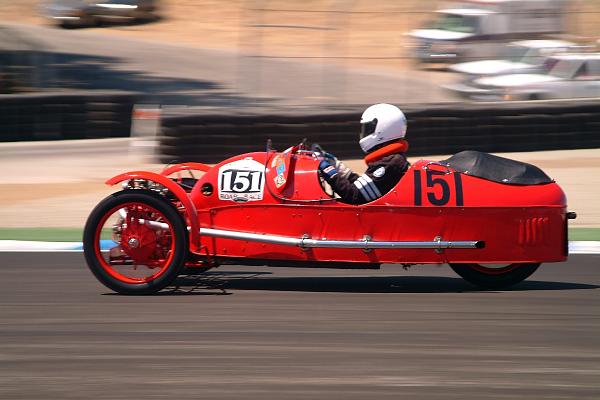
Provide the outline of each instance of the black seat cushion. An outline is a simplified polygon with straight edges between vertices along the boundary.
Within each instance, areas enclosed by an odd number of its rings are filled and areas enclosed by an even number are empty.
[[[469,150],[460,152],[441,162],[440,163],[462,173],[500,183],[516,185],[535,185],[551,183],[554,181],[545,174],[542,170],[535,166],[530,164],[509,159],[482,152]]]

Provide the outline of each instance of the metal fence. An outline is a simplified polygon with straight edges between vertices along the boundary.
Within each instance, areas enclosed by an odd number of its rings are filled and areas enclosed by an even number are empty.
[[[240,53],[237,84],[241,91],[253,93],[267,93],[269,84],[269,63],[275,61],[288,61],[305,62],[322,66],[321,71],[314,79],[320,83],[312,94],[313,102],[350,103],[361,101],[353,96],[352,86],[356,84],[356,76],[349,73],[350,69],[367,71],[372,70],[398,76],[409,74],[423,85],[420,95],[416,97],[406,94],[406,102],[418,103],[448,101],[455,97],[435,89],[457,78],[443,72],[447,64],[423,63],[415,54],[414,47],[420,45],[406,34],[411,30],[423,26],[439,7],[461,1],[440,0],[424,1],[378,1],[375,5],[365,1],[345,1],[341,0],[323,1],[310,4],[263,0],[246,0],[240,21],[238,49]],[[504,35],[501,39],[487,40],[492,43],[484,53],[476,56],[469,54],[460,57],[460,61],[466,61],[500,57],[503,45],[512,40],[554,38],[572,40],[586,51],[597,50],[597,41],[600,37],[600,3],[589,0],[569,0],[564,2],[562,25],[554,32],[537,35]],[[403,90],[401,85],[390,89]],[[515,11],[514,16],[523,12]],[[405,83],[411,85],[410,78]]]
[[[385,91],[378,97],[417,103],[447,101],[453,98],[438,87],[452,79],[449,75],[419,64],[413,51],[414,41],[407,37],[406,33],[421,26],[443,5],[452,4],[453,0],[380,0],[373,2],[362,0],[318,0],[307,2],[264,0],[245,0],[232,8],[237,14],[231,18],[239,22],[237,27],[224,22],[224,26],[236,30],[237,42],[233,44],[239,54],[232,69],[234,77],[227,84],[235,93],[243,93],[260,99],[270,95],[274,69],[285,70],[287,65],[305,65],[313,71],[298,85],[312,84],[303,93],[304,101],[289,98],[287,103],[346,103],[369,102],[360,95],[370,90],[369,84],[355,88],[373,72],[390,77],[389,92],[401,91],[403,95],[396,98],[386,95]],[[23,88],[60,88],[62,84],[60,64],[65,62],[58,56],[48,49],[50,45],[33,40],[24,33],[2,27],[0,33],[0,87],[3,92],[18,91]],[[594,44],[600,35],[600,3],[593,0],[566,0],[564,32],[577,37],[580,42]],[[290,73],[279,81],[294,82],[294,74]],[[106,89],[123,89],[119,88],[102,87]],[[147,30],[155,29],[149,24]]]

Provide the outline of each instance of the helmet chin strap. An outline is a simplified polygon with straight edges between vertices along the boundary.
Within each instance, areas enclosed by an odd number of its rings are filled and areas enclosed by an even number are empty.
[[[367,154],[364,159],[365,163],[369,164],[382,158],[392,154],[407,152],[409,145],[407,141],[401,138],[400,140],[387,145]]]

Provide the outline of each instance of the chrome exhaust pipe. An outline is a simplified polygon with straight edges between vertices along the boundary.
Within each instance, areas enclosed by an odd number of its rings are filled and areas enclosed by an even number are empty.
[[[137,219],[138,223],[140,224],[149,226],[151,229],[156,230],[168,231],[170,228],[169,224],[165,223],[148,220],[142,219]],[[126,209],[122,208],[118,210],[120,217],[124,220],[128,219],[127,218],[127,214]]]
[[[301,238],[297,238],[272,235],[265,235],[252,233],[206,228],[200,228],[200,235],[210,237],[239,240],[281,245],[291,246],[303,248],[333,248],[370,250],[375,249],[432,249],[436,250],[451,249],[476,249],[485,247],[485,241],[443,241],[440,237],[436,237],[433,241],[405,241],[401,242],[381,241],[372,241],[370,237],[366,236],[361,240],[357,241],[341,240],[326,240],[312,239],[306,236]]]

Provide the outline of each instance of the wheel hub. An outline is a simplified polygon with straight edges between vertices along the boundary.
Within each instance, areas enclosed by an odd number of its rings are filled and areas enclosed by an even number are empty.
[[[134,237],[133,237],[128,240],[128,245],[131,249],[135,249],[139,247],[139,243],[140,244],[138,239]]]
[[[123,251],[137,264],[149,263],[154,256],[157,246],[157,237],[156,232],[144,224],[140,224],[133,222],[130,220],[122,230],[120,243]]]

